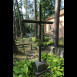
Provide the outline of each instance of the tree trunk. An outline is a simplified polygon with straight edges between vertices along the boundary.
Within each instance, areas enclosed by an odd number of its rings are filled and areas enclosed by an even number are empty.
[[[43,42],[44,40],[44,24],[43,26]],[[44,21],[45,19],[45,9],[44,11]]]
[[[27,12],[27,0],[25,1],[26,3],[26,19],[28,19]]]
[[[21,1],[21,12],[22,10],[22,0]]]
[[[15,10],[14,1],[13,4],[13,39],[17,39],[15,37],[15,30],[16,22],[15,17],[16,13],[15,15]]]
[[[14,18],[14,14],[13,17],[13,40],[14,38],[14,33],[15,33],[14,29],[15,23]],[[13,13],[14,13],[14,12],[13,11]]]
[[[16,13],[15,6],[14,8],[14,12],[15,16],[14,17],[15,21],[15,25],[16,33],[16,40],[18,36],[17,35],[17,22]]]
[[[56,48],[58,45],[59,33],[59,18],[60,10],[60,6],[61,0],[56,0],[55,3],[56,4],[55,9],[55,21],[54,25],[55,25],[54,37],[54,41]]]
[[[18,11],[19,21],[20,28],[21,36],[22,38],[22,24],[21,19],[20,12],[17,0],[16,1]]]
[[[18,49],[15,43],[14,38],[13,41],[13,53],[17,54],[18,53]]]
[[[37,0],[35,0],[34,4],[35,2],[35,20],[37,20]],[[37,39],[37,23],[35,23],[35,36]]]
[[[16,30],[16,40],[18,38],[17,33],[17,17],[16,19],[16,26],[15,24]]]

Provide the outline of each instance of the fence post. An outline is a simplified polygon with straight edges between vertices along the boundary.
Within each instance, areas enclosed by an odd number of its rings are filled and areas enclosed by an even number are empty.
[[[25,53],[25,48],[23,43],[22,47],[23,45],[24,55]]]
[[[31,47],[31,51],[32,49],[32,44],[30,45]]]
[[[53,52],[55,55],[55,48],[53,48]]]

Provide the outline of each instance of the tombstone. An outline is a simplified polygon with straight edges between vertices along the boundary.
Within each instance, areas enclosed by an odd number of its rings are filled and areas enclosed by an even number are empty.
[[[63,56],[64,50],[62,48],[60,52],[62,53],[60,53],[60,57],[63,58]]]
[[[59,57],[61,53],[61,49],[59,49]]]
[[[57,48],[56,55],[59,56],[59,50],[61,49]]]
[[[52,46],[51,45],[50,52],[54,53],[55,51],[54,47],[55,48],[56,47]]]
[[[52,39],[53,42],[54,40],[54,28],[52,31],[53,34],[51,35]]]

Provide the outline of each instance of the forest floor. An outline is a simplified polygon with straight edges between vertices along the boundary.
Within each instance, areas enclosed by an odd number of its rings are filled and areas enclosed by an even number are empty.
[[[22,39],[20,38],[16,40],[16,45],[23,44],[23,43],[26,44],[32,44],[32,49],[31,51],[30,45],[26,45],[23,51],[23,47],[22,46],[18,46],[18,50],[21,52],[17,54],[13,54],[13,65],[16,61],[20,61],[24,59],[27,59],[28,61],[33,60],[37,60],[39,57],[38,58],[39,52],[36,47],[36,44],[35,43],[30,41],[31,37],[27,37],[29,38],[24,38]],[[43,52],[42,50],[42,54],[44,52],[49,53],[45,50]],[[21,41],[24,40],[23,42]]]

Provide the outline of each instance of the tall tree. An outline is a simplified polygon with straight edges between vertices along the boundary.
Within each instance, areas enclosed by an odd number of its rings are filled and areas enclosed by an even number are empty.
[[[55,21],[54,25],[55,25],[54,37],[54,41],[56,48],[58,45],[59,33],[59,18],[60,10],[61,0],[56,0],[55,3],[56,4],[55,7],[55,18],[54,23]]]
[[[52,14],[54,13],[55,5],[55,0],[40,0],[42,7],[42,20],[43,20],[47,18]]]
[[[14,18],[15,16],[15,23],[16,35],[16,40],[18,36],[17,35],[17,22],[16,11],[15,6],[14,8],[14,13],[15,11],[14,15],[15,14]]]
[[[27,10],[28,5],[27,4],[27,0],[25,0],[26,6],[25,5],[26,9],[26,19],[28,19]]]
[[[22,24],[21,19],[20,12],[17,0],[16,1],[18,11],[19,21],[20,28],[21,36],[21,38],[23,33],[22,30]]]
[[[15,11],[14,0],[13,3],[13,39],[17,39],[15,37],[15,23],[16,25],[15,20]]]
[[[35,6],[35,20],[37,20],[37,0],[34,0]],[[37,39],[37,23],[35,23],[35,36]]]
[[[13,11],[13,37],[14,39],[15,28],[14,30],[15,25],[14,16],[14,9]]]

